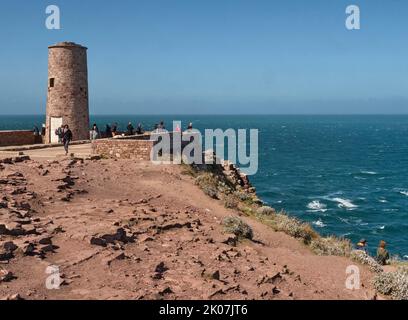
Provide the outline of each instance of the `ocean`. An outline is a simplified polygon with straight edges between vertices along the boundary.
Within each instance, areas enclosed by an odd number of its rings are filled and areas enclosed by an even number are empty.
[[[198,130],[221,128],[245,129],[254,128],[259,130],[259,171],[249,179],[257,190],[259,197],[269,205],[278,210],[283,209],[292,215],[312,224],[319,233],[326,235],[332,234],[349,238],[355,243],[361,238],[367,239],[370,251],[373,255],[379,240],[386,240],[391,255],[398,255],[402,258],[408,259],[408,116],[329,116],[237,115],[213,116],[205,115],[161,116],[114,115],[110,116],[91,116],[91,123],[97,123],[102,131],[107,123],[117,122],[123,131],[130,120],[135,125],[141,121],[145,129],[150,129],[162,119],[169,126],[172,120],[181,120],[184,129],[190,121]],[[0,116],[0,130],[13,129],[32,129],[35,124],[40,128],[45,116]]]

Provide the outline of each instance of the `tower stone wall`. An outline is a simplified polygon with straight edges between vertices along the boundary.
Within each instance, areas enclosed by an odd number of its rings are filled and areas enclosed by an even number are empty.
[[[55,127],[57,123],[68,124],[73,134],[73,140],[85,140],[89,139],[89,117],[88,82],[87,59],[87,48],[71,42],[63,42],[49,47],[48,58],[48,90],[46,112],[46,133],[45,142],[48,143],[55,141]]]

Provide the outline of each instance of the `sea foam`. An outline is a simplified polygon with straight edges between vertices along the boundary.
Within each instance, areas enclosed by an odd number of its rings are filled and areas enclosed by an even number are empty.
[[[326,226],[321,219],[318,220],[313,222],[313,224],[317,226],[322,228]]]
[[[345,208],[349,210],[351,210],[357,208],[357,206],[350,201],[351,200],[340,198],[333,198],[333,201],[340,203],[338,205],[339,208]]]
[[[312,211],[319,211],[323,212],[327,211],[326,205],[317,200],[311,201],[313,202],[308,203],[307,208],[311,210]]]

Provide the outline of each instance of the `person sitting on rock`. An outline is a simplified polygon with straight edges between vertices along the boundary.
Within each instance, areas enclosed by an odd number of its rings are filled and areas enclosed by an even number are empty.
[[[381,265],[383,265],[387,264],[387,260],[389,260],[389,254],[387,250],[386,249],[386,242],[382,240],[381,240],[379,244],[379,246],[377,250],[377,254],[376,258],[377,262]]]
[[[357,250],[361,250],[365,252],[367,254],[368,254],[367,241],[364,239],[362,239],[357,243],[356,248],[357,246]]]

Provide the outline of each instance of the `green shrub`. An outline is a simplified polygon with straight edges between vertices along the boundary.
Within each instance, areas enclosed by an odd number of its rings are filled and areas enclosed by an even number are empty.
[[[311,241],[310,246],[311,248],[316,254],[321,255],[348,256],[349,256],[352,249],[352,245],[348,239],[341,239],[331,236],[329,237],[321,238],[317,238]]]
[[[232,233],[241,238],[253,239],[253,231],[251,227],[246,223],[239,218],[235,216],[228,216],[230,217],[226,217],[223,221],[223,224],[225,232],[230,233]]]

